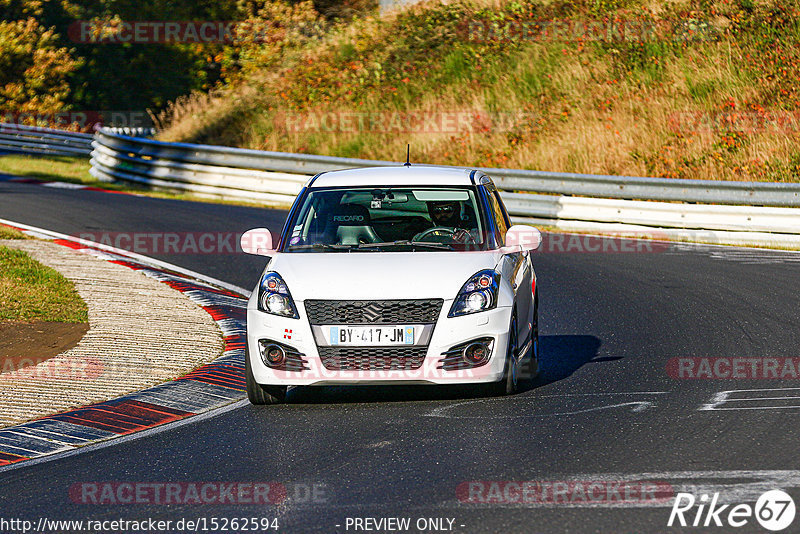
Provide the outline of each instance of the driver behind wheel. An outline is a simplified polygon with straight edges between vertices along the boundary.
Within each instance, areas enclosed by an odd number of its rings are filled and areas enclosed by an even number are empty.
[[[471,226],[469,217],[462,213],[462,203],[457,201],[434,201],[427,203],[427,208],[434,228],[437,227],[452,228],[454,230],[453,237],[454,242],[465,243],[472,237],[470,233]]]
[[[434,226],[440,226],[456,228],[462,225],[461,214],[461,207],[460,202],[454,201],[442,201],[438,202],[427,202],[428,211]]]

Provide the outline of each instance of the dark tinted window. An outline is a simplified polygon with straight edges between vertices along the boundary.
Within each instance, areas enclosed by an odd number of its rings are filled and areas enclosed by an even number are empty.
[[[492,192],[487,191],[487,196],[497,232],[497,242],[502,246],[505,241],[505,235],[509,227],[509,222],[507,216],[496,191]]]
[[[474,188],[439,187],[400,187],[396,188],[341,188],[314,190],[308,194],[292,223],[288,242],[283,252],[304,251],[347,251],[355,247],[367,251],[408,250],[413,243],[430,243],[441,247],[415,248],[419,250],[486,250],[485,222],[479,215],[477,196]],[[373,244],[380,244],[380,247],[369,247]]]

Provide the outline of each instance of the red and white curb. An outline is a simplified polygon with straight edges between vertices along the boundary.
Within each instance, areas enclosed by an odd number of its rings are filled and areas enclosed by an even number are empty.
[[[18,463],[67,452],[88,445],[128,435],[211,411],[243,399],[245,386],[244,369],[246,310],[248,291],[151,258],[34,227],[0,219],[0,223],[36,237],[45,239],[138,271],[181,292],[209,313],[219,326],[224,336],[224,352],[219,358],[175,380],[112,400],[49,416],[0,430],[0,471]]]

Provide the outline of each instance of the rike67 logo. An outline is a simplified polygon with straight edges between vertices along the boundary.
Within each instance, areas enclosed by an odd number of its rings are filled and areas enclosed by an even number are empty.
[[[796,509],[792,497],[780,490],[770,490],[761,495],[753,507],[749,504],[719,504],[720,493],[715,493],[710,497],[706,494],[702,494],[699,499],[689,493],[678,493],[672,507],[667,526],[698,527],[730,527],[737,528],[747,525],[754,518],[761,527],[773,532],[781,531],[789,527],[795,519]]]

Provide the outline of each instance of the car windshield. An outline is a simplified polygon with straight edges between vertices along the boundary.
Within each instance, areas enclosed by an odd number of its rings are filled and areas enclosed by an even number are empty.
[[[354,251],[375,252],[402,251],[485,250],[487,239],[474,188],[439,187],[343,188],[314,190],[307,194],[291,224],[290,236],[283,252],[350,252]]]

